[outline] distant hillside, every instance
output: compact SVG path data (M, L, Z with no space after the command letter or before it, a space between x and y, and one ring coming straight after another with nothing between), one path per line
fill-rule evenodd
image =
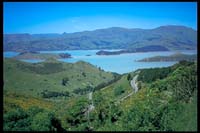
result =
M35 51L44 50L51 50L84 49L133 49L140 48L148 46L160 46L166 49L171 50L176 50L197 49L197 31L187 27L183 26L176 26L171 25L167 26L163 26L153 29L130 29L115 27L104 29L100 29L92 31L88 31L72 33L54 34L32 34L34 35L28 34L4 34L4 43L3 45L4 51L26 51L31 50Z
M145 58L137 61L141 62L150 62L165 61L181 61L182 60L193 61L197 60L197 55L188 55L180 53L178 53L168 56L156 56L148 58Z

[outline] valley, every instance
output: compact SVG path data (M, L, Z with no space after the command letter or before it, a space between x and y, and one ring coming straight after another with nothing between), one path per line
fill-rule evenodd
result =
M186 131L197 129L195 116L196 108L197 81L196 76L197 69L196 62L192 62L182 61L172 66L163 68L142 69L124 74L119 74L107 72L96 67L88 63L82 61L75 63L65 63L54 60L50 60L40 63L33 64L19 61L15 59L4 58L4 104L3 108L4 114L4 130L36 130L79 131L128 131L132 130L145 131L171 131L175 130ZM16 115L17 112L19 116L15 120L17 125L11 126L14 118L10 115ZM47 125L42 125L41 116ZM183 128L184 123L189 126ZM168 113L168 111L174 111ZM188 119L183 121L182 119Z

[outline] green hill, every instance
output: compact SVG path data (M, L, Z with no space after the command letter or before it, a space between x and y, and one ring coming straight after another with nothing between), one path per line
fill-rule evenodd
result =
M115 75L112 73L106 72L88 63L81 61L74 63L65 63L54 60L50 60L40 63L34 63L34 64L23 62L13 59L9 59L5 58L3 63L4 65L4 90L11 90L12 92L21 93L28 95L34 95L32 96L42 97L43 94L57 92L61 93L61 95L69 92L69 95L75 95L78 93L76 90L84 91L85 93L103 83L107 83L115 78Z
M95 121L99 118L94 116L95 117L91 125L95 130L102 131L197 131L197 76L197 68L196 63L186 62L184 61L171 67L164 68L146 69L142 69L138 70L139 74L138 79L141 84L140 90L136 93L125 99L116 105L116 103L120 98L120 96L116 96L114 92L119 82L128 84L127 86L121 85L121 88L126 92L119 94L123 97L132 91L130 85L127 81L127 75L125 75L118 81L112 85L95 93L94 98L96 101L100 101L96 105L98 108L93 112L97 111L104 118L101 120L104 123L98 126L93 123L97 123L101 121ZM132 76L136 75L136 72L131 74Z
M23 62L13 59L4 58L4 90L3 119L4 121L3 126L4 130L21 131L109 131L197 131L197 62L192 62L182 61L170 67L162 68L140 69L134 72L124 74L120 76L114 73L105 72L102 70L82 61L75 63L64 63L53 60L49 60L45 62L33 64ZM130 82L138 75L136 82L139 90L135 93Z

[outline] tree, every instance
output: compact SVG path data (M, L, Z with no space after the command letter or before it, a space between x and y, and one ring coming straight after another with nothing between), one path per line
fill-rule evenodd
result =
M61 131L62 129L61 124L60 124L58 119L56 118L55 117L53 113L47 111L36 106L32 106L34 107L31 107L26 111L20 107L14 108L16 109L5 114L4 115L3 129L6 131ZM54 122L59 122L57 123Z
M129 81L130 81L132 77L131 78L131 74L128 74L127 79Z
M82 125L83 123L87 122L86 115L85 116L86 108L87 108L89 103L88 104L88 99L84 98L81 98L79 99L72 105L68 107L68 110L66 110L65 120L67 124L70 127L68 128L74 127L72 128L77 127L78 127Z
M36 114L34 118L33 116L33 121L31 123L31 129L35 131L53 131L54 129L54 128L51 123L51 121L53 118L53 114L48 112L40 112Z
M114 92L115 96L118 96L125 92L123 88L120 86L116 88L115 87Z
M82 74L85 78L86 76L85 72L82 72Z
M142 88L142 82L140 81L139 80L137 86L139 90Z
M70 78L66 77L62 79L62 85L65 86L66 86L67 82L68 84L69 79Z
M3 118L4 122L3 123L3 127L5 131L26 131L31 129L29 129L30 119L28 119L28 114L20 107L16 108L16 109L5 114L4 114Z

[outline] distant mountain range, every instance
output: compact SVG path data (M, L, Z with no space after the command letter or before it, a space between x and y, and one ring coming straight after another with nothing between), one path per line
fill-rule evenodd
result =
M21 52L26 51L35 51L48 50L46 51L55 50L63 50L96 49L136 49L145 47L158 46L168 50L192 50L197 49L197 31L191 28L183 26L167 25L169 26L161 26L157 28L153 29L129 29L125 28L115 27L104 29L100 29L92 31L86 31L73 33L53 34L4 34L3 39L3 46L4 51L17 51Z

